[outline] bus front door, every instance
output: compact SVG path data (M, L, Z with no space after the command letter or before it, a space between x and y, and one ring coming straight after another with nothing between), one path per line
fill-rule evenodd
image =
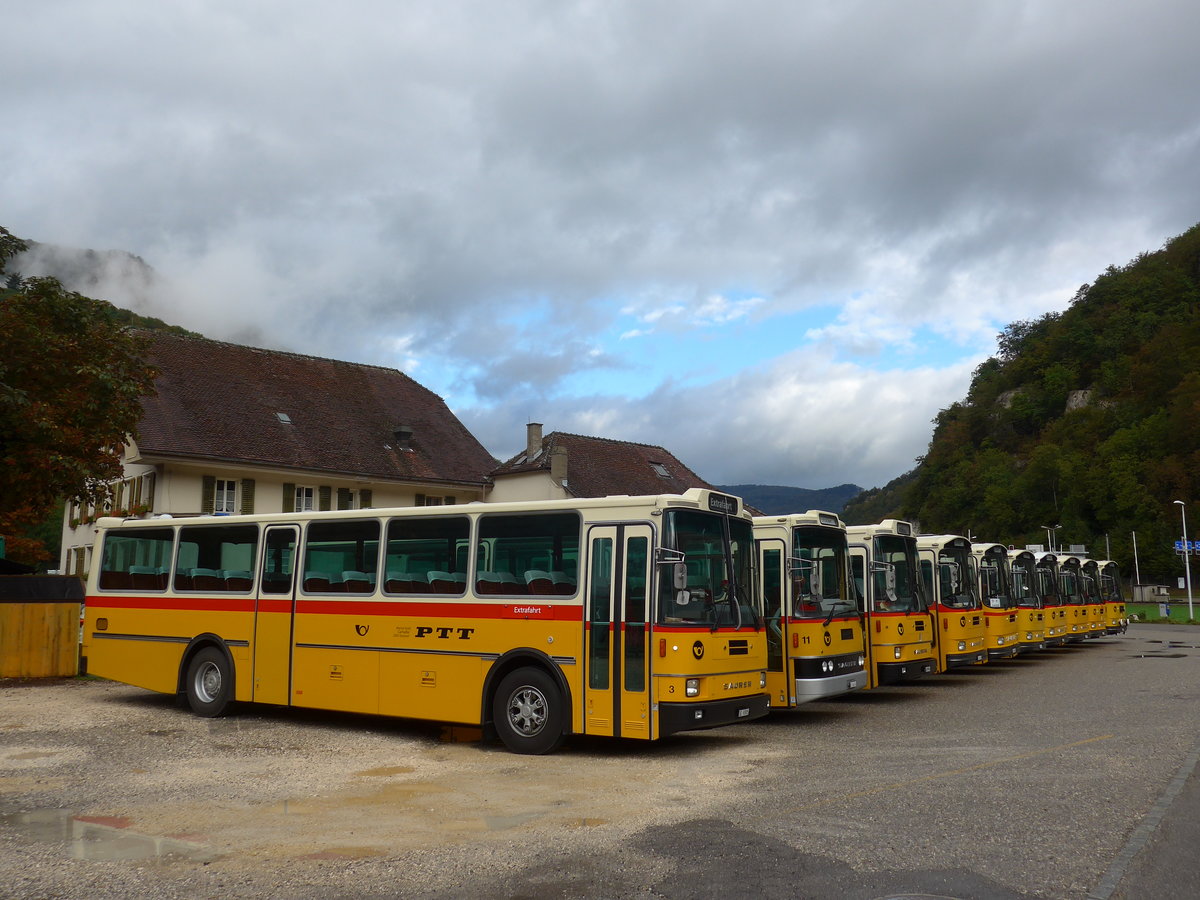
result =
M253 702L289 705L292 651L293 617L295 605L295 568L298 528L291 526L273 526L266 529L263 558L256 601L253 651Z
M650 703L647 629L650 593L652 532L646 524L596 526L589 529L585 604L584 665L584 733L649 739L654 737Z

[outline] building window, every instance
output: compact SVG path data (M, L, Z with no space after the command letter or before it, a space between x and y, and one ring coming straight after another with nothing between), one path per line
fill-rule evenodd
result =
M235 480L217 479L215 483L214 506L214 512L219 513L232 514L236 512L236 490L237 484Z
M294 508L295 512L313 511L315 507L314 503L315 493L315 489L310 486L297 486L295 490L295 504Z
M664 464L657 462L651 462L650 465L654 472L659 476L665 478L670 477L669 473Z

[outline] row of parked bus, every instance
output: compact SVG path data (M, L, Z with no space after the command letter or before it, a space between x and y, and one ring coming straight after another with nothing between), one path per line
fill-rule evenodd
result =
M86 597L82 649L89 673L183 697L197 715L220 716L241 702L407 717L478 727L518 753L545 753L573 733L653 740L673 733L742 722L812 700L978 664L1124 630L1126 619L1115 563L972 543L959 535L917 535L906 521L848 527L832 512L753 518L737 497L697 488L685 494L431 507L176 518L100 519Z
M889 684L1123 632L1128 624L1117 563L972 541L963 535L917 535L909 522L889 519L874 525L846 527L833 513L813 511L801 514L753 519L767 606L768 676L774 706L795 706L808 700Z

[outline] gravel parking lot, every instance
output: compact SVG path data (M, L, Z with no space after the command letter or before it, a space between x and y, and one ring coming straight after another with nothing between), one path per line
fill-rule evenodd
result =
M1156 844L1137 831L1196 753L1200 668L1200 630L1136 625L1129 634L904 686L859 693L735 727L682 735L648 745L575 738L552 757L515 757L496 745L450 741L438 726L400 720L253 707L221 720L198 719L164 696L100 680L0 681L0 897L513 897L902 897L1131 897L1129 874L1143 872ZM1195 862L1166 883L1197 895Z

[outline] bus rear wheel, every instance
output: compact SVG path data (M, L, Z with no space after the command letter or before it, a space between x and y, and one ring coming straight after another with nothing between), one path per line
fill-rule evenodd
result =
M499 737L510 751L523 754L544 754L552 751L561 745L564 737L564 704L560 691L552 678L543 670L527 667L512 671L501 680L493 701L493 720Z
M202 649L195 654L189 663L185 680L185 691L190 708L197 715L204 717L219 717L227 712L231 702L232 672L228 659L218 648L209 646Z

